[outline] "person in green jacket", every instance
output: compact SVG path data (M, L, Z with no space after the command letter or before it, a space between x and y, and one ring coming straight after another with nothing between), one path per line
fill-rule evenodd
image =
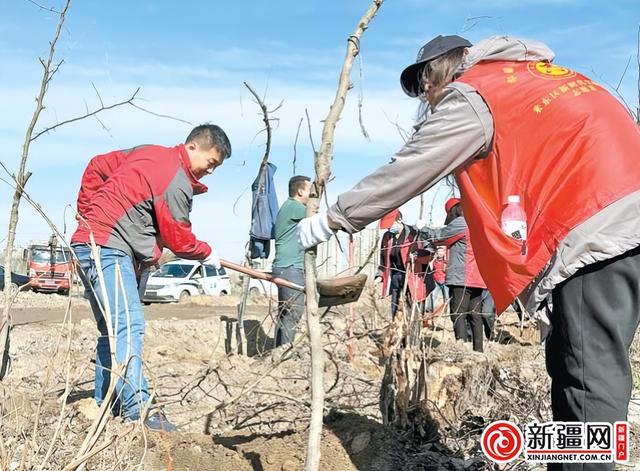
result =
M311 181L309 177L298 175L289 179L289 197L281 206L276 218L274 233L275 237L275 257L272 270L273 275L299 285L304 285L304 251L299 244L297 238L297 224L305 217L311 186ZM297 325L304 311L305 298L303 293L286 287L278 287L278 317L275 330L275 347L294 341Z

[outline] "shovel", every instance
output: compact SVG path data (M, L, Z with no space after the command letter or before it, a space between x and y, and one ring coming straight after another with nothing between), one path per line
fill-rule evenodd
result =
M317 280L317 290L319 294L318 307L324 307L335 306L349 303L357 301L364 288L368 275L361 273L356 274L356 275ZM305 293L305 287L294 283L281 278L275 277L272 274L256 270L222 259L220 259L220 265L225 268L239 272L254 278L271 282L279 286L290 288Z

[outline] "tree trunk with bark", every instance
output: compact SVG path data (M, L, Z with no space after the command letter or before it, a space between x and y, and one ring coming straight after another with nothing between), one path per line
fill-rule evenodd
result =
M321 314L318 309L316 282L316 249L312 248L305 252L305 278L307 322L311 353L311 418L305 467L307 471L319 470L324 402L324 353L322 343L322 330L320 322ZM333 157L334 131L343 109L347 93L351 86L349 78L353 63L360 50L360 40L369 23L375 16L384 0L375 0L359 21L357 27L347 41L347 50L340 75L336 96L324 123L320 148L315 157L315 173L314 192L307 205L307 218L316 214L327 182L331 172L331 164Z

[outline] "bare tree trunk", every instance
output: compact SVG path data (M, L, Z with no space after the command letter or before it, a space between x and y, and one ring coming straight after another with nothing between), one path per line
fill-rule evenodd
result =
M18 173L14 176L16 181L16 189L14 193L10 215L6 249L5 253L4 292L4 302L2 324L0 330L0 348L2 355L0 370L0 381L7 374L9 363L9 333L11 325L11 273L13 250L15 241L16 229L19 218L19 206L23 190L32 173L24 171L25 169L34 130L40 115L44 107L44 98L50 82L62 63L53 64L55 49L71 0L67 0L59 15L59 19L53 39L50 43L49 54L47 60L39 59L44 69L39 93L36 99L36 107L25 136Z
M324 401L324 353L322 343L322 332L318 308L316 284L316 248L305 251L305 277L307 321L311 352L311 417L305 467L307 471L314 471L319 469ZM384 0L375 0L360 20L354 32L347 40L347 51L340 75L337 92L324 124L321 143L319 152L315 156L315 168L316 176L314 197L309 200L306 213L308 217L316 214L328 179L331 173L331 163L333 156L333 144L335 127L344 107L347 92L351 86L349 78L353 63L360 50L360 39L370 22L376 15Z
M269 118L269 113L276 112L282 105L282 101L274 110L269 110L263 100L247 82L243 82L245 86L253 96L261 110L263 122L265 127L266 137L265 151L259 169L259 175L258 192L262 191L266 183L268 171L264 168L268 163L272 139L272 130L270 122L273 118ZM243 282L242 300L238 306L237 332L237 351L239 355L248 354L246 347L247 343L244 327L244 318L249 292L249 277L245 275ZM247 249L245 256L246 267L252 268L250 249Z
M19 205L23 197L36 209L49 225L54 233L60 235L60 232L38 204L33 201L25 191L25 186L32 173L25 171L31 144L40 137L64 125L83 120L90 117L97 117L99 113L128 104L147 113L175 120L182 121L177 118L159 115L134 104L139 88L134 92L130 98L117 103L105 105L97 89L93 87L101 106L84 114L60 121L37 132L35 129L41 113L45 108L44 99L50 83L63 63L62 60L54 64L55 51L71 0L67 0L62 11L51 10L35 4L41 8L57 13L59 18L56 30L53 38L50 42L49 54L46 61L40 57L39 61L43 68L43 74L40 88L36 101L36 108L33 114L25 135L19 168L17 174L10 173L4 163L0 162L0 167L9 174L15 184L15 188L10 215L5 253L5 271L4 278L5 284L2 323L0 327L0 350L2 354L2 362L0 366L0 381L8 373L9 363L9 337L11 325L11 309L12 294L10 288L12 259L17 225L19 220Z

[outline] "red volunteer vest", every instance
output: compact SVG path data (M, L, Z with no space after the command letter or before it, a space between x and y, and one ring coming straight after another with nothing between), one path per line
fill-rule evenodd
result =
M429 293L427 293L424 279L426 267L432 258L423 256L415 258L414 264L411 270L409 268L410 257L409 256L411 247L415 241L415 236L407 234L403 243L400 247L400 255L407 271L406 276L406 283L410 293L412 301L417 302L423 301ZM391 276L390 263L390 257L393 240L391 237L382 248L386 249L384 270L382 276L381 296L385 297L390 294L390 281Z
M472 67L458 80L474 87L487 103L494 120L494 138L491 152L486 158L478 159L456 172L464 212L480 272L494 298L498 313L502 312L533 280L545 267L567 233L608 205L629 194L640 189L640 166L637 159L640 148L640 131L621 104L599 85L572 70L545 62L517 62L497 61L480 63ZM501 216L509 195L518 195L527 217L528 233L526 247L519 241L504 234L501 229Z
M476 260L473 248L470 242L470 235L468 227L464 232L463 232L443 241L442 244L447 247L447 254L450 253L451 246L461 240L466 238L466 249L464 257L464 285L465 287L486 289L487 287L481 276ZM451 258L448 254L448 259L451 260Z

